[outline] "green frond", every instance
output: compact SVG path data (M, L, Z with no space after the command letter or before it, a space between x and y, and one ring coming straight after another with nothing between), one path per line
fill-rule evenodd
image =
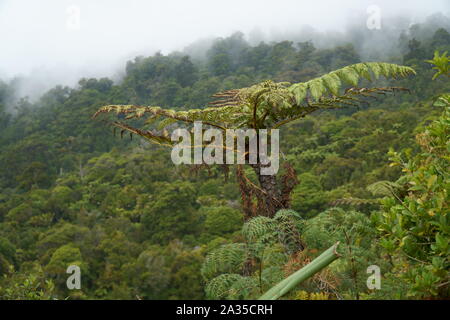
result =
M339 90L341 86L341 81L340 77L336 74L330 73L332 74L325 75L322 80L325 86L328 90L330 92L334 95L339 95Z
M376 79L381 75L387 78L396 78L409 76L416 73L412 68L388 63L368 62L347 66L306 82L293 84L282 82L278 83L268 80L246 88L230 90L212 95L216 100L210 103L208 107L201 109L193 109L185 111L179 111L153 106L109 105L101 108L93 115L94 119L100 115L113 113L117 116L122 116L126 121L146 118L144 125L148 127L155 126L155 130L142 130L125 123L116 121L111 124L125 131L139 135L154 143L171 146L172 144L167 134L154 132L163 130L171 124L178 122L191 124L200 120L203 124L224 130L228 129L249 128L261 129L268 128L278 128L285 124L303 117L320 109L333 109L359 105L363 103L367 103L366 99L374 99L378 96L397 91L406 91L406 89L397 87L377 88L357 88L359 82L364 78L368 80ZM353 86L344 90L344 83Z
M295 218L299 219L301 218L299 214L295 211L290 209L281 209L275 214L274 219L278 221L282 221L289 220L293 218L295 219Z
M322 78L317 78L319 79L315 79L308 82L308 87L310 91L312 96L316 101L325 94L325 93L327 89Z
M300 220L298 213L292 210L279 210L274 217L274 221L276 222L278 234L279 241L284 247L287 253L292 253L303 250L303 246L297 226L296 222Z
M238 282L244 282L246 278L238 274L222 274L217 277L213 279L206 285L205 291L207 299L212 299L216 300L228 298L228 295L232 293L231 290L234 284Z
M264 289L268 289L273 286L277 283L281 281L286 276L284 268L284 265L280 264L281 265L273 265L267 264L261 274L262 286Z
M327 74L304 83L294 84L290 87L290 89L296 99L297 104L299 104L307 97L308 89L312 98L317 101L325 95L330 94L335 96L339 96L339 92L342 87L342 83L344 82L356 88L363 77L371 82L373 78L377 79L381 74L387 78L391 77L394 78L404 77L415 74L415 72L411 67L401 66L395 64L375 62L368 62L366 63L360 63L348 66L334 71Z
M244 224L242 229L242 233L248 242L255 242L260 241L263 236L267 234L275 231L275 225L272 219L264 216L258 216L248 221Z
M391 196L395 194L400 190L402 189L402 186L394 182L388 181L379 181L367 186L367 188L366 189L374 195L377 196Z
M274 245L277 243L281 244L284 248L286 253L296 252L302 249L302 245L299 233L297 229L297 223L299 221L299 216L294 210L279 210L273 218L269 218L264 216L260 216L253 218L243 225L242 232L248 243L253 245L249 247L252 254L258 256L262 254L261 250L269 244Z
M281 244L273 244L275 245L266 246L264 249L262 256L262 261L263 265L268 266L274 266L279 267L281 268L287 261L289 256L290 255L286 254L284 246Z
M334 72L337 74L340 79L341 79L348 84L355 87L358 86L359 79L359 75L355 69L350 66L348 66Z
M240 243L234 243L232 244L226 244L216 249L209 253L204 262L201 270L202 276L206 279L210 279L215 276L222 273L237 273L241 270L246 257L246 252L245 245Z
M295 98L296 104L299 105L303 102L307 95L308 90L308 86L306 84L302 83L299 83L292 86L291 86L290 90L293 94Z
M239 279L237 276L228 291L227 299L234 300L239 300L257 298L259 294L258 286L259 286L258 280L254 277L250 277L246 276L246 277L241 276Z

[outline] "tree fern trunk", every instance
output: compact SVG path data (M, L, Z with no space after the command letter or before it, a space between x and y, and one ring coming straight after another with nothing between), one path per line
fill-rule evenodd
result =
M269 217L273 217L278 210L282 208L280 200L280 191L277 187L277 180L275 175L259 175L258 179L262 190L265 192L264 200L268 211L267 213Z
M260 195L258 200L263 203L259 203L260 210L264 211L264 215L272 218L279 209L283 208L280 197L281 193L279 188L278 188L276 175L261 175L261 164L252 165L252 166L258 178L259 185L262 191ZM261 209L261 204L263 206Z

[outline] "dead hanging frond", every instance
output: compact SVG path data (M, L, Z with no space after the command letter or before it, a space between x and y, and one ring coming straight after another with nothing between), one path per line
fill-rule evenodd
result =
M257 192L254 185L250 184L246 176L242 165L237 165L236 170L236 175L240 190L242 202L242 207L244 214L244 220L247 221L253 217L257 216L257 205L254 200Z
M226 164L222 164L221 166L220 164L221 169L224 174L224 178L225 182L228 182L229 177L230 173L230 165Z
M168 134L161 135L154 132L163 132L170 126L175 123L193 124L194 122L199 121L204 125L214 127L224 131L228 124L232 123L241 116L236 107L225 107L220 110L216 108L196 109L185 111L177 111L169 109L163 109L157 106L152 106L116 105L109 105L101 108L93 115L93 119L102 116L113 114L120 118L120 121L109 121L102 119L111 125L140 136L152 142L159 144L164 144L171 141L167 139ZM142 128L138 128L126 122L131 120L146 120L142 122ZM152 128L151 130L143 128Z
M242 203L242 207L244 214L244 220L246 221L254 217L259 216L273 216L277 209L282 207L280 201L276 197L272 197L268 195L266 191L261 188L248 179L246 175L242 165L238 165L236 171L237 180L239 185L241 195Z
M259 215L264 215L270 217L274 216L279 210L289 208L291 199L290 195L292 191L298 183L298 180L294 168L289 163L285 162L283 166L286 172L279 178L280 186L275 186L277 192L270 194L259 186L250 181L246 175L241 164L237 167L236 174L241 194L242 204L243 209L246 220ZM279 184L275 176L260 176L259 179L272 179L274 184ZM256 171L258 169L258 165L252 165Z
M290 164L289 162L284 162L283 166L286 171L284 174L281 178L282 187L281 188L281 198L280 200L284 208L290 208L291 194L296 185L300 184L299 183L295 170Z

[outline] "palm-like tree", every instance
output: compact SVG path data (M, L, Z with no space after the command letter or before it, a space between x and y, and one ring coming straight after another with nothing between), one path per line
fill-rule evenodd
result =
M109 122L116 128L120 128L122 137L124 132L137 135L160 145L173 146L167 127L174 123L191 124L199 120L205 125L225 131L229 129L270 129L277 129L288 123L301 118L316 111L326 109L337 109L366 103L367 99L393 92L408 90L400 87L380 87L364 88L358 87L361 79L374 80L381 76L394 79L416 74L412 68L388 63L368 62L347 66L306 82L292 84L285 82L276 83L272 81L265 81L249 87L217 93L212 97L216 99L203 109L179 110L164 109L157 106L112 105L101 107L93 117L113 113L123 119ZM260 173L262 164L258 161L253 167L258 178L259 186L252 183L245 177L241 166L238 166L237 174L241 189L245 214L247 218L257 215L265 215L271 217L280 209L288 207L290 193L297 182L292 168L288 166L286 175L278 180L276 175L264 175ZM128 121L145 117L145 123L141 128L133 127ZM345 89L344 84L348 85Z

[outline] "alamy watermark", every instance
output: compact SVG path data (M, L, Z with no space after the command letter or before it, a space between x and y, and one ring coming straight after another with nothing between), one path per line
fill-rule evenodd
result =
M381 28L381 9L379 6L375 5L370 5L367 9L366 11L369 16L367 20L366 21L366 25L369 30L380 30Z
M66 8L67 19L66 20L66 28L71 31L77 31L81 29L81 12L80 7L75 5L72 5Z
M66 273L71 274L67 279L66 281L66 285L69 290L80 289L81 289L81 270L79 266L75 265L71 265L67 268Z
M381 274L380 267L376 265L372 265L367 268L367 274L371 274L368 278L366 283L368 288L368 289L372 290L377 289L377 290L381 289Z
M172 150L171 156L173 163L177 165L182 164L241 164L260 165L260 171L261 175L275 175L279 169L279 129L273 129L269 130L265 129L228 129L224 131L213 127L204 131L202 122L198 121L194 123L193 139L188 129L177 129L172 132L171 138L172 142L178 142Z

